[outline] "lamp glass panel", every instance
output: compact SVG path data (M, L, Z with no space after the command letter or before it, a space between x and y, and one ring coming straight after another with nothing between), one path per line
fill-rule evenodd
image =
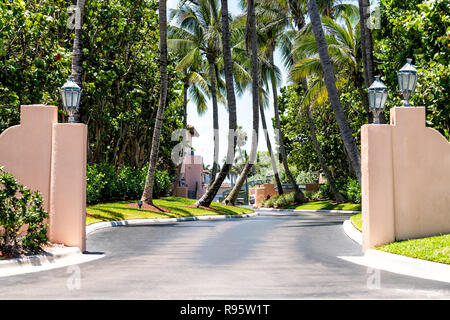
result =
M408 90L410 90L412 92L414 88L415 80L414 82L415 76L415 75L411 73L412 74L409 74Z
M65 102L65 106L67 109L70 105L70 92L67 91L69 90L64 90L65 98L66 104Z
M369 94L369 104L370 108L374 108L375 106L375 94L372 90Z
M382 97L382 93L380 92L376 92L376 98L374 108L378 109L379 107L380 109L380 105Z
M386 93L388 92L382 92L382 96L381 103L379 107L380 109L384 109L384 106L386 102L388 94Z
M73 89L71 89L71 103L70 108L73 109L75 105L74 103L75 101L75 90Z
M77 92L76 106L75 104L76 108L78 108L80 101L81 97L81 93L82 92L78 91Z

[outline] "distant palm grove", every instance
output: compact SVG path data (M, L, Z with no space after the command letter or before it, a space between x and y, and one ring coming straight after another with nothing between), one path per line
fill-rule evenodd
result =
M216 155L211 166L211 180L208 190L197 202L197 206L209 206L227 177L237 175L236 184L224 201L233 206L247 178L254 181L269 175L281 195L286 184L295 187L293 201L300 203L316 198L328 198L338 201L360 202L360 127L373 121L367 90L378 74L389 89L389 96L380 122L389 124L389 108L402 105L397 83L397 72L410 57L418 72L417 88L411 99L413 105L426 107L427 125L437 130L450 141L449 69L450 45L450 3L445 0L379 0L379 7L370 6L370 0L346 1L330 0L239 0L240 12L230 11L232 0L180 0L169 8L165 0L12 0L0 2L0 133L20 122L20 105L41 104L62 106L59 89L71 74L83 91L77 120L88 125L88 203L94 203L117 199L140 199L149 204L156 198L170 194L174 189L169 187L180 178L177 166L171 159L172 148L180 141L171 141L173 130L189 127L188 103L194 104L199 115L212 109L211 128L211 152L219 146L227 151L228 159L221 159ZM219 135L219 129L238 130L243 123L250 123L254 130L247 133L248 148L242 153L236 138ZM302 191L297 185L317 181L319 172L327 181L314 197ZM240 105L237 101L246 91L252 95L251 105ZM265 153L256 149L258 139L263 139L267 149ZM219 128L219 118L227 118L228 128ZM60 108L59 121L67 122L67 114ZM242 118L243 108L250 110L253 117ZM275 138L265 134L270 126L274 127ZM288 85L281 87L282 74L287 76ZM219 104L225 106L227 114L220 114ZM72 22L79 22L79 26L71 27Z

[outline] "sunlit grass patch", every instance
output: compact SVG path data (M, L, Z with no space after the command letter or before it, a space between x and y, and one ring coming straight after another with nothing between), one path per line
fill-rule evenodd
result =
M136 201L123 201L103 204L99 204L87 207L86 211L87 215L86 221L87 225L98 222L107 221L115 221L133 219L160 218L172 218L192 216L203 215L230 215L243 214L252 212L254 210L237 206L227 206L216 203L212 203L211 206L212 210L197 208L188 207L195 204L196 200L176 197L169 197L165 198L154 200L155 206L169 210L169 212L159 212L136 208L127 206L127 204L138 202Z

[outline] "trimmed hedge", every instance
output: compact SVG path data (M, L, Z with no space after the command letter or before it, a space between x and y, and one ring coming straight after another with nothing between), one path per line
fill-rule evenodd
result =
M107 163L102 163L98 164L90 164L87 168L87 204L93 204L115 200L134 200L140 198L144 188L148 167L138 168L126 166L119 168ZM169 174L165 171L156 170L153 197L158 198L165 195L168 191L171 182Z

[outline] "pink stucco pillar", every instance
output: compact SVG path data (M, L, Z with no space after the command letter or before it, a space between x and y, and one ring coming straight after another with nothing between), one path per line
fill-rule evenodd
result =
M57 243L63 243L69 246L77 246L83 251L85 250L86 228L86 172L87 126L83 124L53 124L52 165L51 175L50 230L50 241Z
M372 124L363 126L361 132L361 147L362 199L363 241L363 251L395 240L394 203L394 194L392 158L391 129L390 125L378 125Z
M86 168L87 132L87 126L82 124L57 124L57 118L58 110L56 106L38 105L21 106L20 125L10 127L0 135L0 166L4 167L6 171L14 175L20 183L32 190L36 190L41 193L44 201L44 209L49 212L49 222L48 234L50 241L70 246L76 246L85 251Z
M40 191L44 201L44 210L49 211L50 187L50 173L52 141L52 125L57 122L57 107L53 106L37 105L21 105L20 125L13 126L5 130L0 136L0 166L4 167L6 171L14 175L18 181L26 186L30 189Z
M436 130L425 126L425 107L396 107L391 109L390 125L363 125L361 132L362 205L363 229L363 251L394 241L425 237L450 233L450 142Z

